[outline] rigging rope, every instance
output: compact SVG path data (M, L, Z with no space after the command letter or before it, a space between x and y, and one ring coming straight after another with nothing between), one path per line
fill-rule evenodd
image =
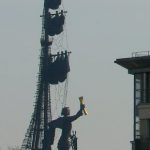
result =
M67 80L63 83L59 83L59 84L54 86L53 91L53 116L57 117L60 116L62 108L65 106L66 106L67 101L68 87L68 79L65 79Z
M60 116L62 108L66 106L67 102L68 88L69 77L67 74L67 79L63 82L65 83L60 83L57 85L55 85L51 86L50 97L51 95L52 102L51 100L52 105L51 112L53 112L53 117L52 115L53 119L58 118L58 116ZM68 50L69 52L69 47L67 33L66 25L66 21L65 19L64 28L65 30L60 34L56 36L53 36L53 43L50 48L50 51L55 52L55 53L60 52L64 50ZM58 138L60 131L59 133L59 129L56 133L55 138L57 142L59 137ZM64 10L63 2L61 7L59 7L58 11ZM54 148L55 150L58 148ZM56 144L55 147L57 147Z
M67 102L68 88L68 75L67 78L64 83L59 83L58 85L54 85L54 86L51 91L52 94L51 95L53 102L53 109L52 107L53 116L57 117L60 116L61 110L65 105L66 107ZM64 26L65 30L62 33L58 35L53 37L53 43L50 48L52 51L53 52L59 52L59 53L63 50L69 49L68 48L69 46L67 37L66 28L66 20ZM60 7L58 10L62 10ZM62 6L64 9L63 3Z

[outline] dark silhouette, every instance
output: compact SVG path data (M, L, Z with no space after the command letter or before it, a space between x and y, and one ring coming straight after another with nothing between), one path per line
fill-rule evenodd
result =
M71 145L71 139L72 135L71 137L72 122L76 120L78 118L84 114L82 113L85 107L85 105L81 105L79 110L76 115L70 116L70 111L69 107L64 107L62 110L62 114L61 112L62 117L57 118L59 119L54 120L49 123L49 128L47 132L47 139L43 140L45 141L47 146L46 145L46 150L51 150L51 146L49 145L53 145L55 133L55 129L57 128L62 129L62 133L57 146L58 150L69 150L69 149Z
M69 54L66 50L65 52L57 53L58 54L54 57L50 55L49 58L48 67L48 71L47 75L48 81L50 84L58 84L59 82L63 82L67 79L67 75L70 71L69 60Z

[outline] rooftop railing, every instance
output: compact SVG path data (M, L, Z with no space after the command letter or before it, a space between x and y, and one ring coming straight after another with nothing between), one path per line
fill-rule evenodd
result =
M149 56L150 55L150 51L142 51L138 52L134 52L132 53L132 57L136 57Z

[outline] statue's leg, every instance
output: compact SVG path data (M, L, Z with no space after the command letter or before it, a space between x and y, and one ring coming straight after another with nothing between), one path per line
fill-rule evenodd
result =
M70 146L66 146L64 143L63 145L59 145L57 146L58 150L70 150Z
M70 150L71 143L70 142L68 139L60 138L60 139L57 146L58 150Z

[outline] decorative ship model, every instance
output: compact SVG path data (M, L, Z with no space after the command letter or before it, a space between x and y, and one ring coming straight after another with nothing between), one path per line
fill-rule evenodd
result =
M68 74L70 70L69 63L69 56L71 52L66 51L61 51L64 50L63 43L65 18L65 14L68 13L62 9L62 0L44 0L44 5L42 17L42 26L41 41L40 39L41 45L41 49L40 60L38 80L37 87L36 98L35 102L34 111L32 115L31 120L21 147L21 150L46 150L45 148L46 146L44 140L47 136L48 125L52 120L53 113L57 108L57 104L54 106L54 110L52 110L52 105L55 103L60 103L63 108L66 104L67 89L68 81ZM63 96L62 101L58 100L60 97L54 102L52 101L56 100L56 95L52 100L52 91L54 87L58 94L61 95L61 89L63 85ZM73 150L77 150L77 141L74 145ZM75 131L73 135L75 140L77 140ZM83 105L83 97L81 97L80 101ZM86 110L84 110L84 113L87 114Z

